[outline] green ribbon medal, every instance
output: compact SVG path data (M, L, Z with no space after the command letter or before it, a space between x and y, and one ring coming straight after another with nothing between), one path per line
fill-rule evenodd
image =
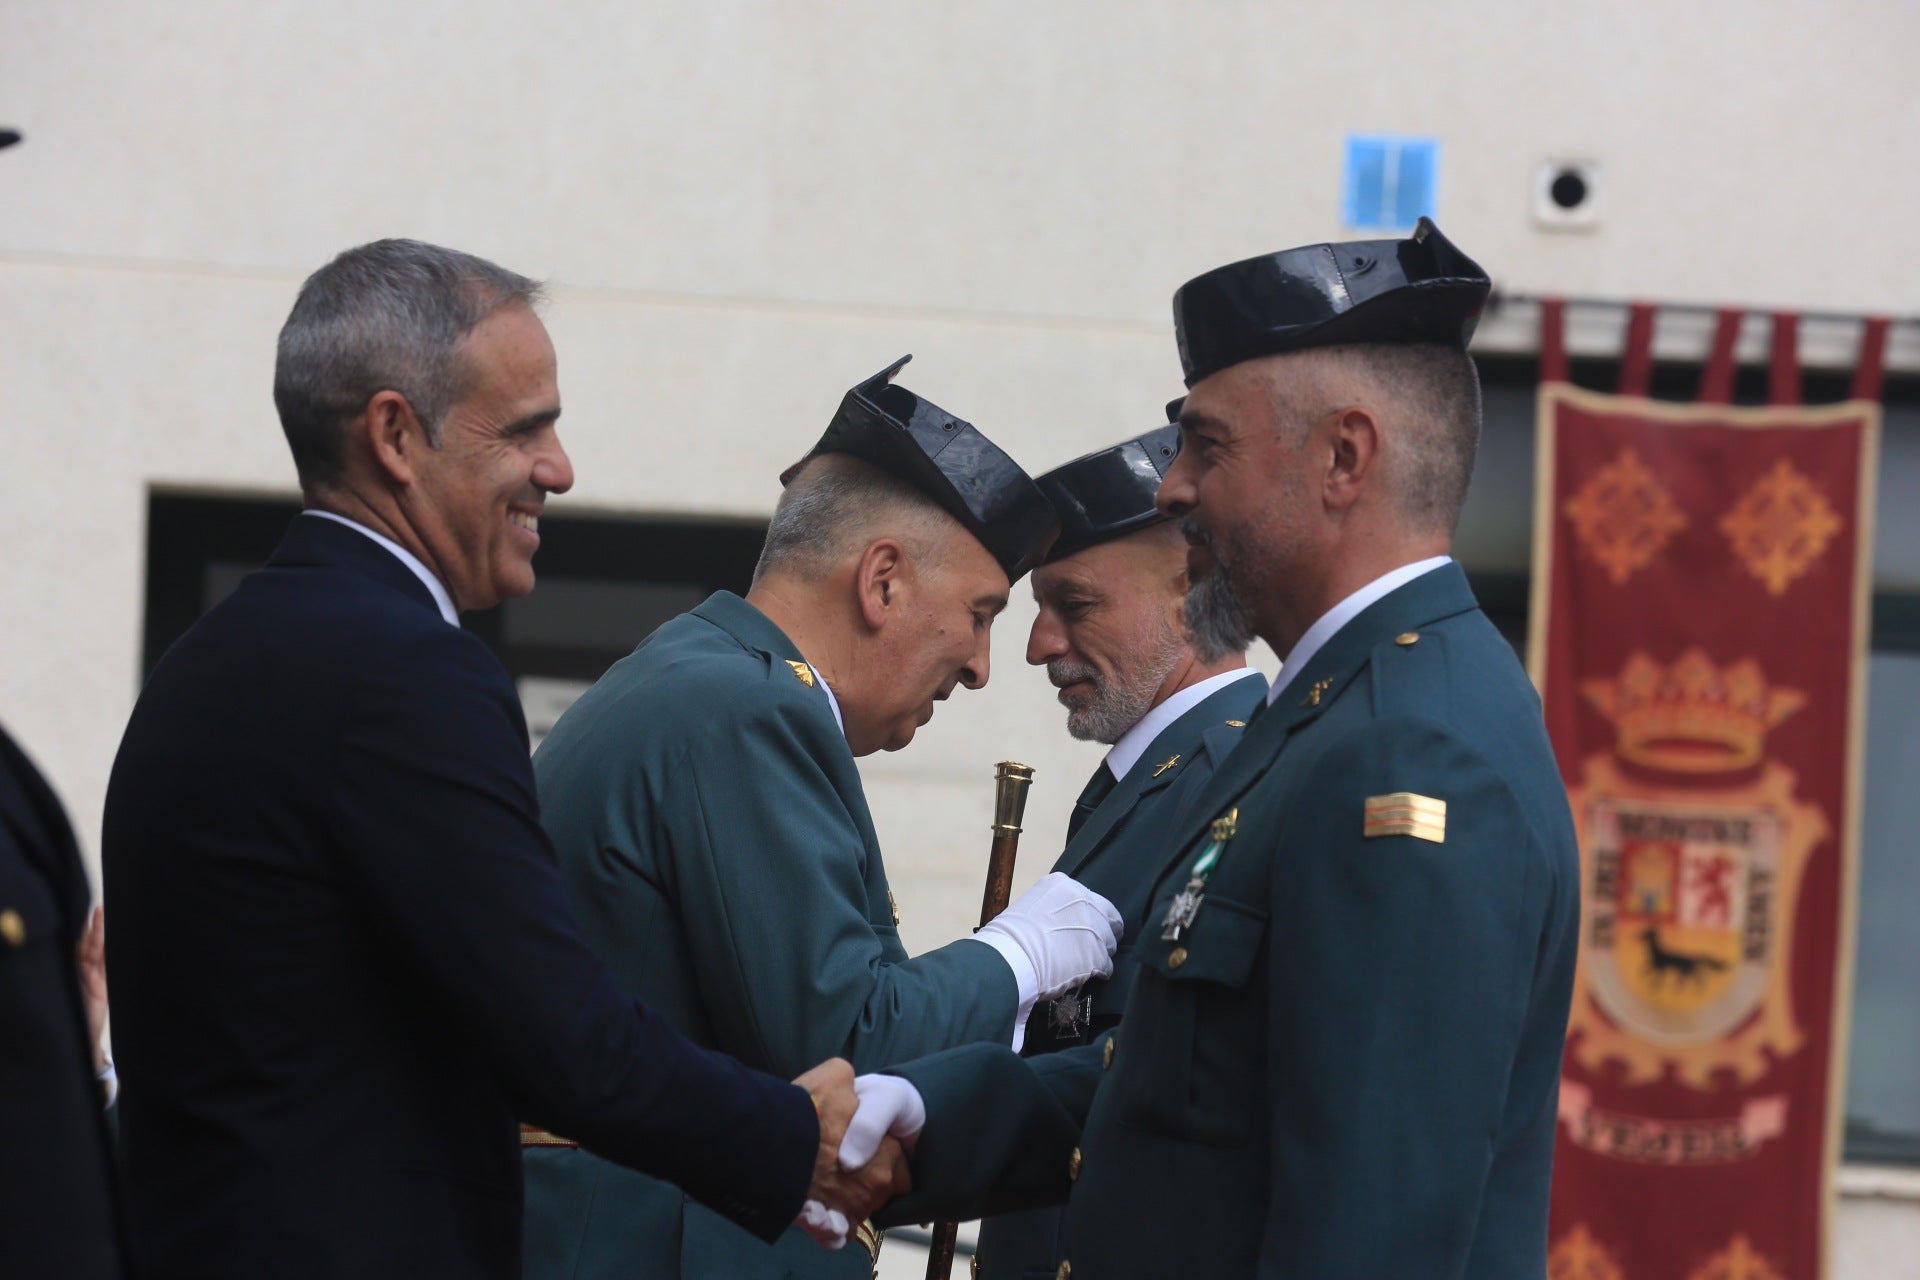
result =
M1223 853L1227 842L1236 835L1238 812L1237 807L1211 824L1209 840L1191 869L1189 883L1173 898L1163 924L1162 940L1177 943L1191 926L1201 906L1207 884Z

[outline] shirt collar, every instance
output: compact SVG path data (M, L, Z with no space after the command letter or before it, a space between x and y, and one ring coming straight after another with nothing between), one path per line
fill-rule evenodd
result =
M1150 710L1114 744L1105 757L1106 766L1117 780L1123 780L1159 734L1183 715L1215 692L1239 680L1259 674L1254 668L1244 667L1221 673L1176 691Z
M829 702L830 709L843 737L845 736L843 716L836 697L831 687L817 669L808 662L807 667L813 674L818 685L825 693Z
M458 627L458 615L447 589L417 557L393 540L361 523L329 511L308 508L300 514L330 520L361 533L392 554L416 576L429 591L445 621Z
M1408 564L1384 574L1351 594L1313 623L1283 660L1281 669L1267 695L1267 704L1272 707L1295 673L1302 671L1317 652L1350 621L1369 606L1406 583L1451 562L1451 556L1441 555Z

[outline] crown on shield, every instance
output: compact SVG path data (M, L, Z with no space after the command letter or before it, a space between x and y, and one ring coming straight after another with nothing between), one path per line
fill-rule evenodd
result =
M1805 695L1798 690L1769 685L1759 664L1749 657L1721 668L1698 647L1687 650L1669 667L1638 651L1630 658L1617 680L1583 680L1580 691L1616 728L1616 754L1623 760L1664 772L1695 775L1739 772L1760 762L1767 733L1805 704Z

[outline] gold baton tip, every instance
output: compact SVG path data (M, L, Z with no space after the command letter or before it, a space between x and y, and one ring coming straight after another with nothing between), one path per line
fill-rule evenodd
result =
M1002 761L995 767L996 787L993 832L997 836L1017 835L1021 828L1027 793L1033 773L1032 767L1013 761Z

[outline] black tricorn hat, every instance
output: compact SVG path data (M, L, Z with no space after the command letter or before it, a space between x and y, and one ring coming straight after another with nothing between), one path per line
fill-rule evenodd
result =
M1039 477L1036 483L1052 505L1062 529L1046 558L1049 563L1087 548L1170 519L1154 506L1159 485L1179 448L1178 426L1168 424L1126 442L1084 455Z
M1466 347L1491 287L1488 275L1423 216L1409 239L1344 242L1300 247L1223 266L1191 279L1174 294L1173 305L1176 335L1186 383L1190 388L1217 371L1252 358L1317 347L1350 344L1442 344Z
M809 460L824 453L849 453L914 486L956 517L990 552L1013 582L1041 561L1060 528L1051 506L1025 471L973 426L890 380L912 358L909 354L847 392L822 438L806 456L780 474L781 485L787 485Z

